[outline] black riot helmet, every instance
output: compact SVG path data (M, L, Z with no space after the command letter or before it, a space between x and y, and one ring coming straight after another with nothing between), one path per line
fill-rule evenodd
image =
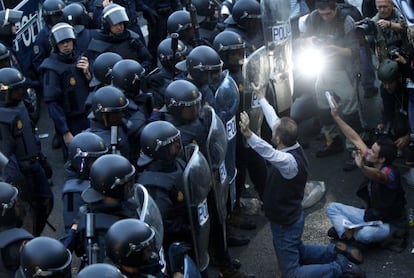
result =
M260 3L255 0L238 0L234 5L232 11L232 20L240 26L249 31L257 31L256 27L257 28L261 28L261 14Z
M105 33L109 34L110 32L110 27L117 24L124 23L126 29L128 22L129 24L129 19L125 9L124 7L117 4L110 4L103 9L102 14L102 18L101 20L102 24L101 28Z
M179 70L183 71L187 71L191 76L192 80L199 85L205 85L207 84L214 85L219 83L222 70L223 63L220 58L219 54L211 47L202 45L195 48L189 53L185 61L179 62L176 66Z
M0 43L0 68L9 67L11 67L11 61L10 56L11 58L11 53L10 51L4 44Z
M112 71L112 84L123 91L128 98L133 98L140 93L140 83L141 79L145 77L145 70L140 63L134 60L130 59L124 59L114 64Z
M142 166L147 164L153 160L166 161L173 161L176 157L181 149L181 142L180 131L172 124L166 121L156 121L150 123L146 125L142 131L140 140L141 146L141 153L138 161L138 165ZM173 145L178 148L170 148L171 145Z
M122 124L122 119L125 113L128 108L129 101L121 90L113 86L105 86L100 88L93 94L92 99L92 111L96 120L101 123L108 127Z
M12 28L16 23L20 22L21 19L23 15L23 12L18 10L9 9L5 9L5 10L0 11L0 36L6 36L12 38L14 38L16 34L13 32Z
M90 168L93 162L99 157L108 153L108 148L103 139L99 136L95 134L90 132L84 131L74 136L68 147L68 155L70 162L72 168L78 173L81 178L85 179L89 179Z
M218 9L218 2L213 0L192 0L192 4L195 6L197 14L197 20L199 23L203 21L207 18L211 18L215 17L216 12Z
M52 46L57 53L58 51L57 45L67 40L71 40L75 41L76 37L74 29L70 24L61 22L62 23L58 23L52 27L49 40Z
M14 208L18 196L18 192L17 188L9 184L4 182L0 182L0 227L13 226L16 224L16 212Z
M90 186L82 193L82 197L85 202L90 203L98 202L106 197L110 197L119 200L126 200L130 197L135 178L135 168L125 157L115 154L107 154L99 157L92 165L90 172Z
M390 83L394 81L397 81L400 76L400 72L398 64L399 63L395 61L390 59L386 59L379 65L378 70L378 79L386 83Z
M77 278L127 278L120 271L119 269L112 265L104 263L95 263L97 264L92 264L87 266L80 271L77 275Z
M21 277L54 277L58 278L71 277L71 266L72 256L70 251L58 240L48 237L41 236L33 239L26 244L21 251L20 260L20 267L18 271Z
M239 67L243 65L246 54L246 47L244 42L241 36L235 32L231 31L223 31L214 37L213 46L214 48L220 56L225 68L231 68L236 66Z
M187 123L191 122L199 117L202 96L197 87L192 83L188 81L184 80L176 80L168 85L165 91L165 102L168 112L173 115L175 119L182 123Z
M174 58L174 54L172 40L171 38L166 38L158 45L157 52L158 59L163 67L167 69L172 72L176 71L175 70L175 64L185 59L186 58L187 48L185 44L180 40L177 41L177 45L175 53L175 60Z
M146 223L140 220L131 218L117 221L108 229L105 240L106 251L108 256L116 265L137 268L140 274L158 274L162 267L159 262L158 250L157 250L155 242L155 231Z
M79 33L87 26L89 22L89 18L88 13L85 7L85 6L80 3L72 3L68 5L63 9L63 17L65 21L66 22L73 26L76 32Z
M179 38L185 43L191 43L195 36L192 23L190 13L187 11L181 10L173 12L168 18L167 21L167 30L169 34L175 33L179 33Z
M63 21L63 10L65 6L64 2L60 0L45 0L42 5L42 14L43 18L47 25L52 26L58 23Z
M95 61L93 63L93 78L90 83L90 86L93 87L103 84L103 85L107 85L111 84L112 75L111 74L113 66L119 61L123 59L122 58L119 54L112 52L105 52L96 57Z
M14 106L18 104L22 100L24 96L23 86L25 82L25 77L17 69L8 67L0 69L0 104L4 106Z

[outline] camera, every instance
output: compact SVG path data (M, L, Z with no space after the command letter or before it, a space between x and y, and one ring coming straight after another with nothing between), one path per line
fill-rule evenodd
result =
M398 58L398 54L399 55L406 57L407 57L406 53L400 48L398 47L394 47L392 48L388 51L388 55L390 59L394 60L394 59Z
M365 18L357 23L356 28L356 32L359 32L366 36L376 36L377 32L377 28L376 23L369 18Z

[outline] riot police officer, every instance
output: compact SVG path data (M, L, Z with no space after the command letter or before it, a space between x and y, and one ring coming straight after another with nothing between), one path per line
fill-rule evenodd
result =
M231 16L227 18L224 22L228 26L226 26L225 30L233 31L239 34L243 39L246 44L247 57L257 49L264 45L264 38L262 30L260 3L255 0L241 0L236 2L233 7Z
M125 277L115 266L105 263L98 263L87 266L80 271L77 275L78 278L99 278L103 277L108 278L125 278Z
M232 226L244 229L254 229L256 224L240 214L240 197L244 186L246 182L246 171L249 171L251 179L260 196L262 194L266 176L265 160L250 148L246 146L242 134L236 133L236 166L237 170L236 183L236 193L233 213L232 213L228 222ZM243 87L244 80L242 74L242 69L246 54L246 46L241 36L235 32L226 30L217 35L214 40L213 46L220 56L223 62L223 66L230 74L237 84L241 97L245 98ZM237 121L238 122L239 113L236 113ZM240 107L238 112L244 109Z
M33 239L24 246L21 252L20 261L20 266L16 273L15 277L18 278L46 277L57 278L62 277L67 278L71 278L71 268L72 256L69 250L58 240L48 237L41 236Z
M91 41L88 47L88 52L87 56L91 59L95 59L100 54L108 51L117 53L125 59L133 59L137 61L145 68L147 72L150 72L152 63L152 57L145 45L142 42L138 34L126 28L130 21L125 10L122 6L115 4L110 4L104 8L102 12L102 24L101 29Z
M182 143L184 147L191 143L195 143L199 145L202 153L206 155L206 145L205 145L208 132L208 126L202 116L201 109L201 105L202 97L200 92L194 84L186 80L177 80L168 85L165 91L165 104L167 109L167 113L163 114L163 118L167 121L172 123L174 126L180 130Z
M179 38L186 46L189 53L197 44L194 28L189 11L179 10L174 12L168 17L167 24L167 30L169 35L176 33L179 35Z
M138 157L140 148L139 147L139 140L140 134L148 119L152 111L152 96L146 93L141 91L141 80L144 78L145 70L137 61L129 59L125 59L118 62L114 65L111 73L112 77L112 84L116 87L122 90L129 101L125 126L131 148L131 152L130 157Z
M52 46L49 41L50 33L52 27L58 23L63 22L63 8L65 7L65 3L61 0L45 0L42 5L42 14L44 22L45 23L40 31L36 37L35 43L33 45L33 57L32 62L34 66L36 71L39 72L40 66L44 60L49 56L52 50Z
M137 219L124 219L116 222L110 227L105 237L106 253L111 260L128 278L141 277L160 277L162 267L155 242L155 232L149 225L142 221Z
M62 209L64 223L66 231L70 227L77 215L80 207L84 204L83 200L81 198L81 193L89 186L89 179L90 167L97 158L108 153L108 148L102 138L95 134L86 131L75 135L68 147L68 163L65 164L65 172L66 176L62 191L63 211Z
M89 21L89 17L86 8L80 3L72 3L63 8L63 15L64 21L73 26L76 33L76 49L81 52L85 52L87 49L92 37L99 31L95 29L89 29L88 27Z
M8 183L0 182L0 271L5 278L14 277L14 273L18 269L19 265L20 250L25 243L33 238L33 236L25 230L19 227L21 226L21 221L19 213L16 207L16 203L18 200L18 190Z
M143 130L141 136L141 154L138 161L138 166L145 166L145 170L140 175L137 182L144 185L157 204L163 217L164 229L164 239L163 241L166 251L171 243L175 241L182 241L188 239L189 233L189 228L187 219L183 195L182 174L186 164L183 160L178 158L181 148L181 140L179 130L170 123L165 121L155 121L147 125Z
M92 111L93 115L90 121L90 129L87 130L100 136L108 147L111 146L111 153L119 153L131 161L135 159L131 153L131 147L128 139L127 130L125 125L126 119L126 114L128 109L129 101L122 92L122 91L113 86L106 86L97 90L92 97Z
M149 90L152 94L153 98L153 103L154 109L159 110L164 106L164 92L167 86L174 80L178 73L178 71L175 67L175 64L185 59L187 51L186 45L182 41L177 38L166 38L159 44L157 50L157 54L158 60L160 64L159 71L149 76L147 81L149 85Z
M27 230L31 232L35 235L40 235L46 223L53 206L53 194L50 188L48 181L52 174L51 169L41 151L41 146L37 137L34 132L34 128L28 114L27 110L22 101L24 93L22 87L25 81L25 79L19 71L13 68L4 68L0 70L0 135L0 151L8 158L8 162L3 172L4 180L18 187L21 193L20 197L24 203L27 216L24 220Z
M192 3L196 9L197 15L197 19L199 26L198 32L201 38L207 41L211 44L215 36L225 29L223 24L219 24L218 11L218 2L209 0L193 0Z
M183 147L187 147L190 143L195 143L199 145L200 151L206 158L208 155L207 140L211 123L211 118L209 113L201 111L201 94L196 86L190 82L185 80L175 80L167 88L165 94L165 102L168 113L164 114L164 118L175 125L180 132ZM223 272L229 272L237 271L231 264L231 260L224 242L226 236L222 231L215 218L213 228L214 239L209 238L213 244L212 250L214 251L215 264L220 266ZM217 217L217 212L213 213L210 209L214 206L215 201L209 196L209 211L211 217ZM226 135L223 134L216 137L223 137ZM141 140L144 138L142 134ZM225 132L223 128L222 132Z
M53 47L53 51L50 56L44 60L40 67L43 74L44 100L48 106L49 114L53 120L62 144L63 156L65 162L67 159L67 146L75 135L89 127L89 123L85 109L85 102L89 93L89 87L88 83L91 78L91 74L89 70L89 62L87 57L79 55L74 49L76 37L73 27L66 23L57 23L51 30L50 42Z
M107 154L98 158L92 165L90 171L90 184L88 188L84 190L81 196L86 205L81 207L79 217L74 222L65 239L65 244L70 250L74 250L78 257L83 257L84 263L89 264L103 262L105 258L105 245L104 238L105 234L111 225L120 219L137 217L136 204L127 200L132 196L133 187L135 180L135 169L127 159L119 155L113 154Z
M223 62L222 62L218 53L211 47L202 45L195 48L190 52L185 61L181 61L175 65L180 70L188 73L187 78L196 85L202 94L202 105L207 104L215 108L215 101L214 94L220 82L222 71Z

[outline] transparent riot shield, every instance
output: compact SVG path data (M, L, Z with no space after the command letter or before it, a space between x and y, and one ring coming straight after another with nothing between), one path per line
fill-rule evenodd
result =
M140 184L136 184L134 188L134 199L137 204L137 213L140 220L146 223L154 229L156 234L156 244L159 251L162 246L164 229L163 226L162 217L158 207L156 203L153 199L149 194L147 190L144 186Z
M147 190L143 185L139 184L135 184L134 189L134 199L137 205L137 214L140 220L148 224L155 232L156 246L159 253L160 260L160 264L164 266L162 270L163 273L166 273L166 264L163 246L163 235L164 231L162 219L162 216L156 203L153 199L149 194Z
M243 67L244 87L242 104L245 111L249 114L250 120L250 127L255 133L260 135L260 127L263 120L263 116L255 93L252 87L252 83L261 88L267 88L266 97L270 104L274 107L277 112L284 112L290 108L292 101L293 85L292 62L292 53L291 30L289 17L290 7L290 2L283 0L263 0L261 3L262 20L265 45L254 52L249 56Z
M225 161L228 179L231 204L234 205L236 196L235 180L236 174L236 167L235 163L236 153L236 138L237 130L236 115L238 111L240 102L240 98L238 86L227 70L223 72L224 77L215 93L216 105L216 112L225 127L227 138L227 149Z
M260 87L264 87L268 84L269 78L269 65L265 47L263 46L251 54L246 60L244 64L242 69L243 79L243 89L241 97L242 109L248 113L250 120L250 129L256 134L260 136L260 128L262 124L263 120L263 113L258 100L256 93L253 88L252 83Z
M260 4L261 6L262 20L265 43L266 54L268 58L268 75L270 84L273 88L274 97L276 101L275 107L277 112L282 112L290 108L292 102L293 86L293 76L292 71L293 67L292 62L292 39L290 19L290 2L285 0L263 0Z
M209 131L206 142L207 150L207 160L210 166L212 177L212 183L215 200L215 203L220 223L225 223L227 215L227 201L229 193L229 183L225 161L227 150L227 138L226 131L222 122L215 112L213 108L209 106L204 106L204 114L207 121L210 125Z
M188 163L183 173L184 189L184 193L191 230L195 261L200 271L204 270L208 267L209 261L209 255L208 251L210 227L210 221L207 201L207 197L211 189L211 172L207 161L200 151L198 145L194 144L190 144L185 147L185 153Z

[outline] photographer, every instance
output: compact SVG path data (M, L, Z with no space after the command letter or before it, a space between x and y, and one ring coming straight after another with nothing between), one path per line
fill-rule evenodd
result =
M305 21L306 26L305 39L301 39L300 42L302 47L316 46L323 50L324 69L320 72L316 78L315 90L317 103L319 110L319 115L326 141L325 146L315 154L318 157L326 157L343 151L344 145L339 132L335 125L330 114L328 103L325 97L325 91L331 91L338 100L347 121L356 126L360 126L360 121L358 113L358 109L356 89L357 82L356 77L359 70L359 43L355 35L355 25L353 19L340 10L335 0L317 0L316 5L317 9L312 12Z
M405 49L408 45L406 34L406 27L402 20L402 16L396 8L395 10L392 0L376 0L376 5L378 12L372 19L377 25L376 44L376 54L380 62L390 57L390 50L397 48L401 49Z
M380 88L383 107L382 114L382 120L378 127L379 133L392 139L395 143L398 150L403 152L404 156L405 154L408 162L413 159L407 155L410 153L408 146L410 142L410 130L408 120L408 96L405 84L405 79L402 78L398 63L390 59L385 59L380 65L378 69L378 78L382 83Z
M366 208L362 209L355 207L335 202L328 205L327 210L327 214L334 227L328 231L328 236L341 240L351 241L366 244L382 242L397 235L396 231L403 231L406 229L405 208L406 201L404 191L400 181L400 175L397 168L393 167L392 164L397 154L397 150L395 144L392 140L384 138L377 140L370 149L355 131L341 118L339 109L336 105L331 111L332 116L346 137L354 143L358 150L354 152L355 163L361 171L364 176L364 180L358 189L357 194L366 204ZM377 221L372 223L365 223L369 221ZM346 225L347 221L352 223Z

